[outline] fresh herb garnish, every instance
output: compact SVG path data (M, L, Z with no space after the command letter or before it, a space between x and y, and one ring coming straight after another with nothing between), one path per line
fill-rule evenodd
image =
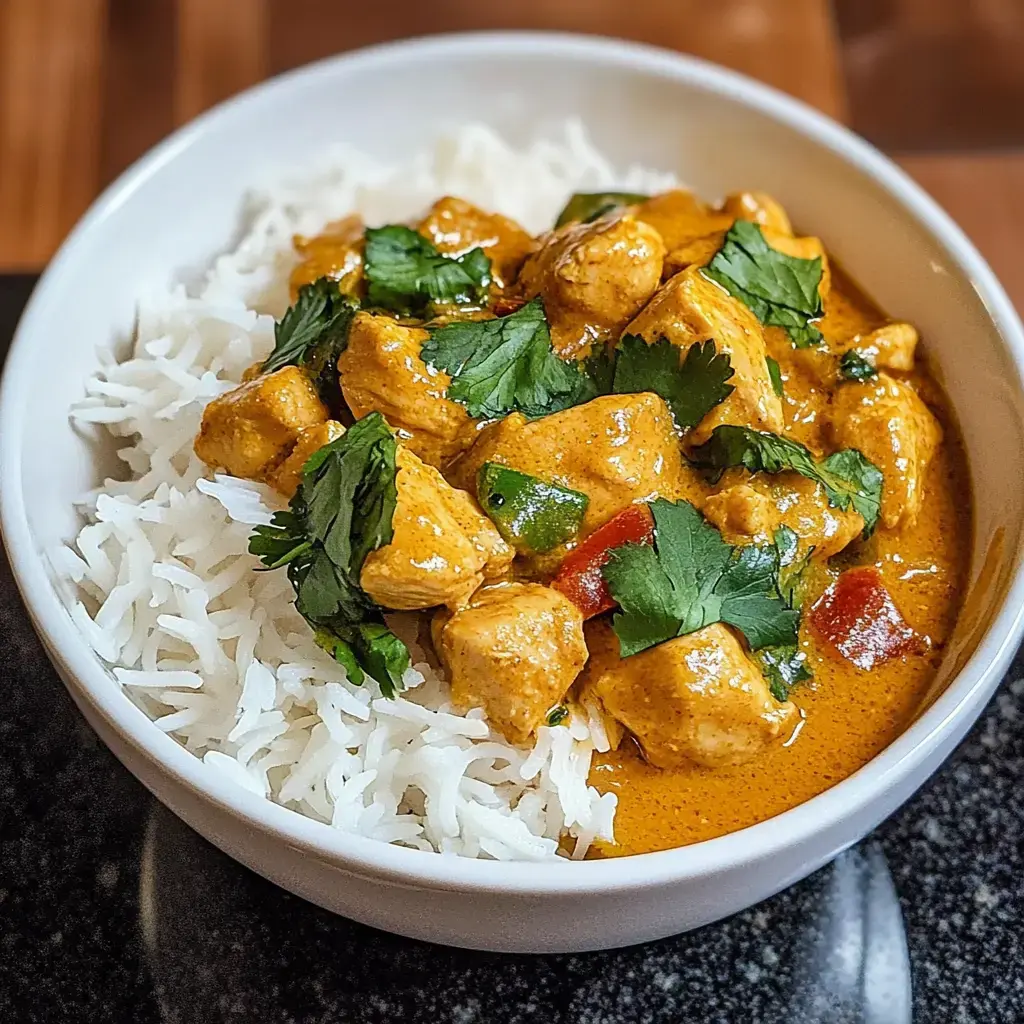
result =
M574 193L558 216L555 225L556 229L570 222L589 223L614 210L622 207L640 203L650 198L648 195L625 192L600 192L596 193Z
M807 663L806 654L795 644L764 648L754 653L773 696L779 703L788 700L791 687L801 682L807 681L813 678L813 674Z
M656 393L666 401L679 428L685 430L695 426L735 389L727 382L734 374L729 355L717 352L713 339L690 346L682 357L682 350L663 337L649 345L641 336L625 334L614 348L604 348L581 363L584 385L578 401L586 401L600 395Z
M780 558L779 589L782 597L789 608L798 608L803 604L806 575L811 563L814 547L808 547L801 556L799 552L799 537L795 531L783 524L775 530L774 539Z
M850 349L842 355L839 361L839 368L841 376L847 380L862 381L871 379L877 376L877 372L874 366L863 356L854 349Z
M790 256L770 246L758 224L738 219L726 235L723 245L702 272L750 308L761 323L785 329L795 347L809 347L821 341L822 334L811 321L823 315L823 307L819 289L822 273L822 258L806 259Z
M653 392L661 396L667 403L679 428L684 430L694 427L717 405L730 395L735 388L727 382L734 374L728 354L717 352L713 339L691 345L682 359L680 348L663 337L651 345L639 336L627 334L617 344L612 391L618 394Z
M576 399L578 404L612 393L616 363L616 349L602 346L577 363L581 376L581 382Z
M843 449L818 462L806 447L790 439L771 433L734 425L723 425L715 428L709 440L689 453L690 460L698 466L716 471L718 476L727 468L741 466L752 472L776 473L794 471L820 484L832 506L845 511L852 507L864 518L863 538L869 537L876 526L880 510L883 478L880 470L855 449Z
M568 718L570 713L568 707L563 704L558 704L551 708L546 715L546 724L551 727L558 726Z
M352 320L358 307L354 301L339 292L337 282L325 277L303 287L294 303L275 326L275 347L261 368L263 373L270 373L290 365L301 366L309 372L321 398L332 412L337 414L343 406L336 366L338 358L345 349Z
M612 618L623 658L667 640L693 632L716 622L728 623L741 631L752 649L796 643L799 612L785 606L778 589L779 553L775 545L731 547L689 502L658 499L651 504L655 525L654 545L627 544L612 550L602 572L611 594L622 610Z
M766 363L773 390L777 397L783 397L784 390L779 363L772 356L766 356Z
M364 271L367 282L367 304L403 314L422 313L429 304L460 304L477 303L484 298L491 280L491 261L481 248L475 248L457 258L444 255L425 237L404 225L390 225L367 230L365 234Z
M760 667L776 700L783 702L788 699L790 688L798 683L814 678L806 657L796 644L787 644L763 648L755 654ZM803 603L806 575L814 548L809 547L800 555L798 534L788 526L781 525L775 531L774 538L780 561L779 580L779 592L786 606L792 609L799 609Z
M350 681L360 685L366 672L379 682L383 695L392 696L402 688L402 677L411 662L407 648L384 624L380 609L361 588L359 578L366 555L390 542L393 536L393 518L397 502L396 473L397 443L381 414L374 412L355 423L345 434L316 451L306 463L302 482L287 511L275 513L270 525L256 527L249 541L249 551L260 558L267 570L285 567L296 594L295 607L313 628L317 644L347 669Z
M518 550L530 553L544 553L574 538L578 533L589 503L588 495L492 462L484 462L477 474L477 494L481 507L494 523L502 537Z
M497 418L517 410L530 417L538 417L576 405L586 380L577 365L560 360L552 349L549 329L541 300L536 298L508 316L485 320L455 322L434 330L422 347L421 355L426 363L449 374L452 379L446 393L448 398L462 403L473 418Z

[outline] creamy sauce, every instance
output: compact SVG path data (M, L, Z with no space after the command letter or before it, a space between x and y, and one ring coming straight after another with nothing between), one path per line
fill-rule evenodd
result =
M972 527L966 459L945 397L919 357L915 372L895 375L913 382L941 422L945 436L927 470L924 504L915 528L891 533L880 529L870 541L833 560L837 568L875 563L904 619L929 641L926 651L862 671L832 652L817 648L804 629L801 639L816 677L790 693L805 717L785 745L776 745L743 766L711 769L694 765L670 771L651 768L628 738L618 751L596 757L589 781L602 791L617 793L616 845L601 844L596 855L617 856L667 849L713 838L773 817L821 793L865 765L908 726L926 698L954 626L967 576ZM769 349L780 364L785 382L787 433L815 449L823 449L821 426L828 398L811 371L815 354L795 351L775 330L768 330ZM881 325L886 319L835 266L822 329L833 352L845 350L860 335ZM819 590L830 578L822 572Z

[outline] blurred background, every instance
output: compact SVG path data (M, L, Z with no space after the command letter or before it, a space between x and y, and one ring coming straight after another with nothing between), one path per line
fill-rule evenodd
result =
M365 3L348 0L0 0L0 272L38 271L99 190L159 139L209 106L273 74L326 55L409 35L471 29L542 28L621 36L703 56L764 80L849 124L898 159L961 223L980 245L1020 307L1024 297L1024 0L524 0L496 5L473 0L393 0Z

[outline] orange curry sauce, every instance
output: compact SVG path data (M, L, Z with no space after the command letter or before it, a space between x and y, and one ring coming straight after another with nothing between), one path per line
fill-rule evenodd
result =
M913 381L943 426L944 438L927 470L924 505L914 528L890 532L880 526L869 542L853 545L833 562L833 568L875 564L904 619L926 639L923 650L864 671L815 643L805 621L800 634L815 680L795 686L790 695L804 715L797 729L785 744L776 744L742 766L711 769L694 765L666 771L649 766L628 738L617 751L597 756L589 779L595 787L617 793L616 845L599 844L592 855L617 856L667 849L716 837L773 817L826 790L864 765L903 731L915 716L935 675L955 623L968 571L972 521L967 463L945 395L920 360L914 373L892 375ZM793 349L781 330L766 329L770 354L781 364L788 435L816 448L825 401L800 366L814 355ZM821 327L832 349L851 347L855 338L887 322L884 316L833 263L832 286ZM824 571L804 610L836 576Z

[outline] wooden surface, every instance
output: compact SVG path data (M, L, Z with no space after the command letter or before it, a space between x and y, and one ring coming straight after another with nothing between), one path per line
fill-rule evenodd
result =
M462 29L543 28L621 36L696 54L756 76L846 121L886 146L961 222L997 268L1020 305L1024 302L1024 148L1024 42L1023 0L835 0L602 0L520 0L515 4L482 4L477 0L396 0L363 5L346 0L0 0L0 272L39 269L100 189L160 138L207 107L272 74L325 55L400 36Z

